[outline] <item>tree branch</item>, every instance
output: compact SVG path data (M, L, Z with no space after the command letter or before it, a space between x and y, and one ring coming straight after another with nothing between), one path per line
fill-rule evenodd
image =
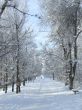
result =
M9 0L5 0L4 4L3 4L1 9L0 16L0 18L3 13L6 7Z
M79 31L75 39L76 41L77 39L82 32L82 30L80 31Z
M25 15L28 15L34 17L38 17L36 18L41 19L41 17L36 14L35 15L33 14L28 13L23 11L19 9L14 5L7 5L7 7L11 7L15 9L21 13Z

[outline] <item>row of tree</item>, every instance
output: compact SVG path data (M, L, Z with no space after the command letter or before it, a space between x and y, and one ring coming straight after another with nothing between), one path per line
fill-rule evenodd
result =
M33 16L37 17L34 15L28 14L27 11L26 7L27 1L23 0L19 1L20 0L3 0L1 1L0 2L0 86L7 94L8 85L12 85L12 91L14 91L14 86L16 83L16 93L18 93L22 90L20 90L21 83L22 81L24 86L25 85L25 81L28 80L34 79L37 75L38 73L41 74L41 70L42 66L41 61L40 63L41 58L39 54L39 52L37 52L37 47L34 41L34 34L32 28L27 24L28 20L28 16Z
M41 8L43 9L42 13L45 20L42 21L44 21L50 25L51 29L51 34L49 36L50 41L51 41L55 44L54 53L55 51L54 56L50 58L52 58L57 61L58 57L60 61L61 58L61 62L60 64L64 66L61 66L64 70L63 72L65 73L66 78L67 82L69 79L69 89L73 89L74 85L75 75L76 77L77 71L77 65L79 64L79 60L78 55L79 57L77 45L78 43L78 39L80 35L81 38L82 29L81 31L82 9L82 1L80 0L49 0L42 1L40 3ZM59 55L55 55L55 53L57 53L56 49L59 49L61 51L60 56ZM48 65L49 67L52 66L57 67L51 63L53 65ZM59 66L59 70L61 70L60 68L60 66ZM63 58L62 60L62 56L63 54ZM57 57L55 58L53 58L55 56ZM46 63L50 62L46 59L48 62ZM54 52L49 52L52 53ZM61 64L62 63L64 64Z
M35 79L37 75L44 74L49 75L49 73L54 80L56 78L55 77L60 80L60 79L65 81L67 85L68 81L69 83L69 89L73 89L74 87L74 81L78 79L77 76L81 77L81 74L79 74L78 65L79 65L79 63L81 68L81 63L78 59L82 57L80 50L77 47L79 40L78 40L81 36L81 31L82 33L81 27L82 13L81 15L82 9L82 5L81 0L52 0L47 0L43 1L43 0L40 1L40 5L42 10L43 17L39 17L38 15L33 15L29 14L27 9L26 8L27 1L21 0L21 2L17 0L2 0L0 3L0 87L3 87L3 91L4 89L6 94L8 86L8 85L12 85L12 91L14 91L14 84L16 84L16 93L18 93L22 90L20 90L21 83L22 81L24 86L25 85L25 81ZM43 23L48 24L49 24L50 31L51 30L49 35L48 36L50 41L52 41L51 44L48 40L48 44L44 46L42 51L37 51L37 47L34 41L34 33L30 26L28 25L29 17L27 16L36 17L42 19Z

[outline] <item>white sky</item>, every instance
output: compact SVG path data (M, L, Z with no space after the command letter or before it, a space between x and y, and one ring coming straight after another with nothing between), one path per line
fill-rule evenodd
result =
M38 18L34 17L29 17L30 20L29 20L34 30L37 35L36 40L38 47L41 48L40 45L41 44L45 44L45 43L47 39L45 36L49 33L47 32L42 32L40 31L45 29L43 29L43 25L42 27L40 23L41 22ZM28 7L29 5L29 13L36 15L35 14L41 15L40 14L40 10L38 2L38 0L29 0Z

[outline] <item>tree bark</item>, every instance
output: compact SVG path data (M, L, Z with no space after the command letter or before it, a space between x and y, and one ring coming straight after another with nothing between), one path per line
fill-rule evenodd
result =
M5 93L7 93L8 85L8 76L6 72L5 80L5 84L6 82L5 87Z
M73 89L73 83L74 79L73 70L72 66L73 68L72 64L73 66L72 61L72 52L71 54L72 50L72 46L70 42L69 42L68 46L69 44L69 63L70 67L69 80L69 88L70 90Z
M19 93L20 91L20 84L19 71L19 42L18 29L18 25L16 23L16 31L17 43L17 75L16 79L17 77L16 82L16 93Z
M14 89L15 79L13 74L12 81L12 92L14 92Z

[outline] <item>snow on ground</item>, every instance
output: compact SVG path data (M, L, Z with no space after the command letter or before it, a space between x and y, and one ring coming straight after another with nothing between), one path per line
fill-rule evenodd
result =
M67 88L63 85L65 84L56 81L52 81L52 80L47 78L41 79L39 78L33 82L31 82L27 83L25 87L21 87L22 89L20 94L16 94L11 92L11 88L10 87L7 94L6 94L2 91L0 91L0 110L82 110L82 91L81 91L77 94L76 95L71 91L67 90Z

